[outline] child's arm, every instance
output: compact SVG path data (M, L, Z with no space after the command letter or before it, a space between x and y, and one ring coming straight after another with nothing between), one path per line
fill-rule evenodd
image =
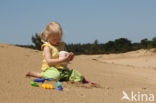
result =
M51 53L51 49L47 46L45 46L43 51L45 56L45 59L49 65L56 64L64 62L66 62L70 61L71 55L66 56L65 58L59 59L52 59Z

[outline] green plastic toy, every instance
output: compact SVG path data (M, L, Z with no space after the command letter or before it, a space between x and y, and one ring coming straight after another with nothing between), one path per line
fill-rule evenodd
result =
M39 87L39 85L35 82L31 81L30 83L32 86Z

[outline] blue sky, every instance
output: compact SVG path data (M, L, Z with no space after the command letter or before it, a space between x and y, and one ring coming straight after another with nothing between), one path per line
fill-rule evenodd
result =
M104 43L108 42L108 41L123 37L127 38L133 42L138 42L142 39L146 38L151 39L156 36L156 0L0 0L0 36L1 34L0 41L1 43L20 44L32 44L31 38L35 33L39 33L44 30L45 26L52 21L58 21L62 26L64 34L63 40L67 43L93 43L96 38L99 42Z

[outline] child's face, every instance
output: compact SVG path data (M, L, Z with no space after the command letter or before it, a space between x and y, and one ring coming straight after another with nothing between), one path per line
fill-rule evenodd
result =
M61 37L59 36L52 36L54 37L50 37L48 38L49 42L53 45L57 45L55 46L59 45L60 41L61 43Z

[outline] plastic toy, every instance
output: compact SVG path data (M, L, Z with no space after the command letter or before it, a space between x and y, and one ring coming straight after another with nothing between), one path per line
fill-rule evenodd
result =
M60 51L59 54L59 59L63 58L68 56L70 54L66 51ZM67 64L70 62L65 62L61 64L65 65L63 66L66 66L67 69Z
M63 88L62 87L57 89L60 91L63 91Z
M52 88L60 91L64 91L63 90L62 86L61 88Z
M49 84L41 84L40 87L47 89L53 89L61 91L63 91L63 88L60 82L58 80L57 85L58 88L54 88L53 85ZM30 83L32 86L39 87L39 84L35 82L42 82L42 83L46 80L52 80L52 78L46 78L48 79L41 78L39 79L33 79L35 80L30 82Z
M63 88L60 82L58 80L57 85L58 89L56 89L62 91L63 89Z
M47 89L52 89L53 87L53 85L49 84L42 84L41 87Z
M39 85L35 82L31 81L30 84L33 86L38 87Z
M58 80L57 85L57 87L60 88L62 88L62 86L60 82Z
M45 78L42 78L38 79L34 79L34 82L39 82L44 83L46 79L47 80L52 80L54 78L50 78L44 79Z

